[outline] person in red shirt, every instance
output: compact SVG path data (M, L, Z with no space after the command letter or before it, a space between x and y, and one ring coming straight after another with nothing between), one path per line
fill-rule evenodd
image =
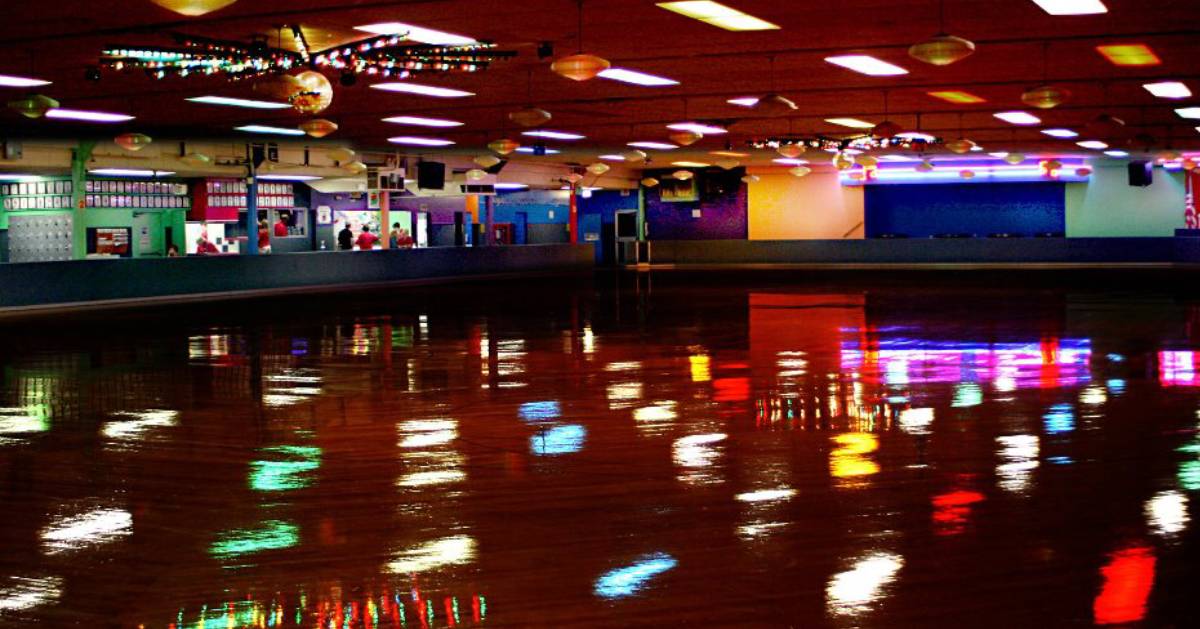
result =
M289 232L288 226L284 219L284 215L280 214L279 218L274 227L274 237L287 237Z
M265 219L259 222L258 241L259 254L267 254L271 253L270 231L268 225Z
M364 225L361 233L355 242L355 245L361 250L371 250L379 239L377 236L370 232L369 226Z
M206 235L202 235L197 241L197 248L196 255L206 255L219 254L220 250L210 241L208 239Z

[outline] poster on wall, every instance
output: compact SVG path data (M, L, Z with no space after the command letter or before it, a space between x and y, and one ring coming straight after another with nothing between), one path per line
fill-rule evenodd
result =
M319 206L316 211L316 221L318 225L328 225L333 223L333 212L331 206Z
M377 190L368 191L368 209L380 209L381 205L381 193Z
M699 200L699 195L697 182L695 178L684 180L672 178L665 178L659 185L661 202L694 202Z

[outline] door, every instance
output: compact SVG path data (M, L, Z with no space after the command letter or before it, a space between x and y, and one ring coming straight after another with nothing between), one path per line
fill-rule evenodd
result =
M579 216L581 239L582 243L590 244L594 247L595 253L595 259L597 264L603 264L603 245L601 216L597 213L593 214L584 214Z
M454 246L459 247L465 246L466 242L466 238L464 214L463 212L455 212L454 217Z
M414 230L415 246L422 248L429 246L430 236L429 212L416 212L416 221Z
M161 225L157 215L148 213L135 213L133 217L133 245L134 257L165 257Z
M494 244L501 245L509 245L513 244L513 228L512 224L506 223L493 224L494 233L493 231Z
M515 212L512 226L513 230L512 234L513 244L523 245L527 243L527 237L526 232L528 217L527 212Z

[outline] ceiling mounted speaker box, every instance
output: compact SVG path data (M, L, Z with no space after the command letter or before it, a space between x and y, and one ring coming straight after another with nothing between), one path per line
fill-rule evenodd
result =
M418 176L417 180L419 189L435 189L439 190L445 188L445 180L446 168L444 163L427 161L418 163Z
M1153 184L1153 167L1152 163L1145 161L1135 161L1128 164L1129 180L1129 185L1139 187L1147 187Z

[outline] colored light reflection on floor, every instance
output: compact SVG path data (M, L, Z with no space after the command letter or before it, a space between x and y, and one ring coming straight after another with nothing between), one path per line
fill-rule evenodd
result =
M887 552L879 552L870 554L854 561L852 569L833 575L826 588L827 608L832 615L858 615L868 611L885 596L885 587L894 581L904 562L901 556Z
M1156 559L1152 549L1146 546L1136 546L1111 553L1109 563L1100 569L1104 584L1094 602L1093 609L1095 623L1100 625L1134 623L1143 619L1146 613L1146 604L1152 590L1155 578Z
M652 578L673 568L677 565L677 561L669 555L664 553L655 553L641 558L631 565L610 571L600 576L595 583L594 592L599 598L614 599L632 596L645 587Z
M268 519L255 528L237 529L221 534L216 542L209 548L209 553L219 559L229 559L271 550L278 550L293 547L300 542L299 528L290 522Z
M271 459L251 461L250 487L256 491L271 492L294 490L310 486L314 482L311 473L321 466L321 448L302 446L278 446L265 448L260 451L263 455L275 457Z
M932 517L936 534L945 536L956 535L964 533L971 512L972 506L984 500L984 496L979 492L957 489L933 497L932 502L934 509Z
M474 538L466 535L455 535L412 546L399 552L387 566L389 572L397 574L415 574L446 566L467 564L474 561L477 550L477 544Z
M82 514L61 518L48 525L41 533L44 551L48 554L57 554L115 541L133 533L133 515L122 509L97 509Z
M530 449L533 454L541 456L553 456L574 453L580 451L583 447L586 435L586 429L579 425L567 425L563 426L556 426L540 432L530 438Z
M850 487L863 487L868 484L861 478L876 474L880 471L880 465L866 456L878 450L879 446L878 436L868 433L847 433L836 435L832 438L837 447L831 452L830 471L835 478L847 480L843 485Z

